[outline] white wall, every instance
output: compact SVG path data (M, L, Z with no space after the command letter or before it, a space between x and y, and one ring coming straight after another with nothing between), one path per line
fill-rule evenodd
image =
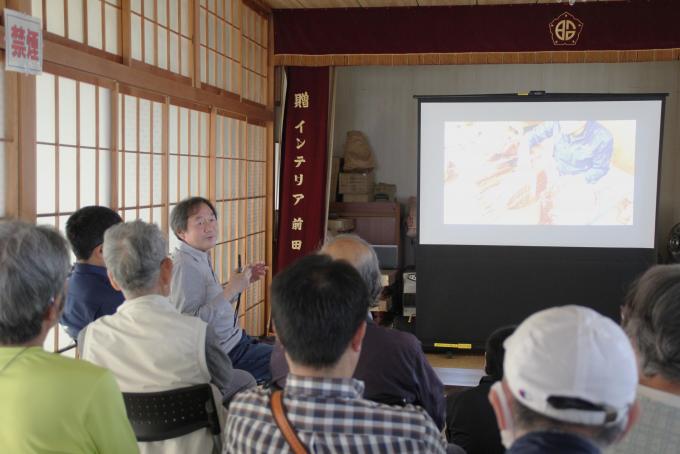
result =
M373 66L336 68L335 119L333 145L335 155L342 155L346 132L355 129L365 132L373 148L378 164L375 181L397 184L397 197L402 200L417 192L417 103L413 95L443 95L513 93L541 90L548 92L611 93L670 93L666 105L657 236L657 244L664 252L668 233L672 225L680 221L680 140L679 122L680 62L653 62L647 63L595 64L486 65L450 66L405 66L393 67Z

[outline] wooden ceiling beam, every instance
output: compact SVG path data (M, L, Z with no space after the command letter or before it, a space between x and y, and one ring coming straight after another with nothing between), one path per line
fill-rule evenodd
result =
M568 4L568 0L261 0L273 9L302 9L325 8L346 8L359 7L364 8L418 6L424 7L431 6L473 6L496 5L559 3L561 1ZM626 0L587 0L588 2L624 1ZM581 3L584 0L576 0Z
M226 111L245 114L247 118L265 122L273 121L274 117L273 110L253 103L239 100L237 97L223 96L199 89L173 79L154 74L94 55L89 54L74 48L53 42L48 38L43 40L44 48L44 61L56 65L84 72L96 77L104 78L161 95L172 93L174 98L182 99L209 107L216 107ZM0 40L0 48L4 49L4 40ZM0 34L4 34L4 26L0 26Z

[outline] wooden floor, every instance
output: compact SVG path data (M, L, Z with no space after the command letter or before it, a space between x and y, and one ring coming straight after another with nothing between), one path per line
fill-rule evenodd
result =
M451 355L443 353L428 353L426 356L431 366L439 368L452 368L475 369L484 369L484 355L458 354L453 354Z
M426 354L427 359L434 369L443 384L447 387L472 387L477 385L480 379L484 374L484 357L481 355L465 355L457 354L451 355L438 353L436 354Z

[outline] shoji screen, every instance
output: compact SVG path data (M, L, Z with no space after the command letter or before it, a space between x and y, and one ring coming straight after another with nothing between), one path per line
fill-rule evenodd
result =
M222 282L227 282L230 273L238 266L237 256L241 255L243 264L265 260L265 191L266 187L265 166L265 128L217 113L215 124L216 136L215 144L216 154L215 162L216 174L215 194L216 206L220 223L220 235L213 256L215 271ZM243 295L239 313L241 324L249 333L260 334L264 331L264 281L252 285Z
M246 160L248 168L247 180L246 239L246 253L250 261L265 261L265 252L266 236L265 232L266 222L266 128L258 125L248 124L247 129L247 156ZM248 332L259 334L264 332L266 322L264 301L265 295L265 288L264 281L262 280L252 286L246 297L245 327Z
M191 4L190 0L131 0L131 50L133 59L188 77L191 75L193 57L192 40Z
M46 31L83 44L117 55L121 55L121 38L120 33L121 11L121 0L31 0L33 15L42 19Z
M240 11L240 0L200 0L200 14L199 18L200 38L200 82L234 93L241 93L241 87L239 79L240 63L240 29L239 25Z
M36 179L37 191L37 223L53 225L63 231L68 217L78 208L92 204L109 205L111 200L111 104L110 88L44 73L36 78L37 91L41 95L36 97L37 125L36 135L37 171ZM72 341L60 328L49 336L45 346L48 350L62 348Z
M242 63L243 61L242 73L243 97L252 101L262 104L266 104L267 88L267 74L268 66L267 62L268 38L268 23L266 18L246 6L243 6L243 16Z
M164 177L163 126L163 104L157 101L127 94L119 94L119 150L117 154L118 188L118 207L122 216L125 221L140 219L162 226Z
M170 211L178 201L190 196L202 196L208 199L209 167L209 142L210 116L208 112L172 104L169 108L169 167L168 174ZM172 251L178 240L170 232L169 237L170 248Z
M63 230L67 217L80 207L94 204L109 205L111 200L111 115L111 93L108 88L64 77L44 73L36 78L36 89L40 94L36 99L37 119L37 222L56 226Z

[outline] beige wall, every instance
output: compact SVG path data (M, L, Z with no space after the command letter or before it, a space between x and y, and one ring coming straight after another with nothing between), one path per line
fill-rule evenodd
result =
M673 224L680 221L680 197L674 196L680 192L680 133L679 129L680 62L652 62L650 63L505 65L366 67L341 67L337 69L335 120L333 143L335 155L341 155L347 130L358 129L366 133L374 150L379 167L376 172L377 181L397 183L397 194L400 200L417 193L417 103L413 95L436 95L512 93L542 90L550 92L609 93L670 93L666 103L657 238L657 245L664 254L668 232Z

